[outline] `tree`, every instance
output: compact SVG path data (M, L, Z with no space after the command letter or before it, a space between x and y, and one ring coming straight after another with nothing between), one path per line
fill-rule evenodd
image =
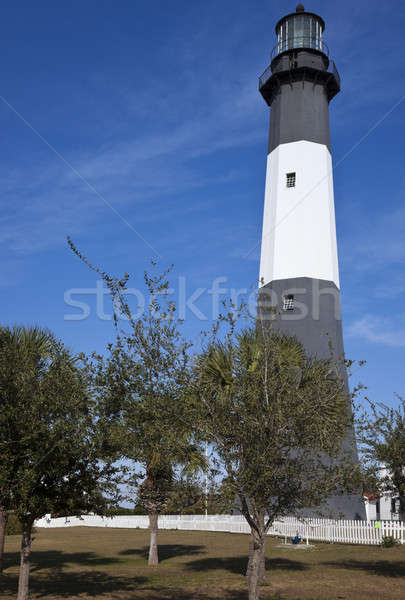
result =
M375 404L369 401L370 411L364 414L359 426L359 434L360 446L364 460L369 470L377 474L384 468L384 476L376 478L377 493L386 494L393 494L398 495L400 519L405 522L405 399L398 396L398 405L394 407L389 407L383 404Z
M107 358L99 355L94 357L93 370L98 393L104 407L103 425L109 433L111 444L119 449L120 453L134 465L128 481L129 486L137 488L138 501L148 511L150 527L149 565L158 565L158 549L157 540L159 515L167 506L172 488L176 467L180 465L187 472L193 472L205 466L204 457L200 445L193 435L191 409L185 391L188 384L190 344L182 337L175 303L170 300L169 293L168 270L159 275L144 273L144 281L149 300L141 315L135 319L126 297L129 274L120 279L114 278L90 263L69 239L70 246L75 254L93 270L100 275L110 291L115 309L114 320L117 337L115 343L109 345ZM135 465L142 466L141 472L134 471ZM117 313L123 317L121 324Z
M49 338L46 332L42 332L35 328L25 332L21 329L16 328L12 331L7 328L1 327L0 332L0 446L2 460L0 467L0 573L3 569L3 558L8 516L9 511L13 508L12 499L12 483L14 479L16 465L10 439L15 433L13 429L14 424L8 413L13 407L13 402L17 394L18 379L15 365L13 361L15 356L17 340L24 338L25 354L35 351L38 357L45 357L49 355L50 347Z
M30 554L33 522L47 513L75 514L90 510L103 510L108 502L102 492L112 494L115 489L113 477L115 471L111 465L99 463L100 450L95 429L95 401L90 392L86 372L75 357L50 332L36 328L14 328L2 328L0 339L0 451L2 458L0 473L0 490L7 509L13 509L22 524L21 560L17 600L27 600L29 593Z
M231 514L234 508L235 502L235 498L228 495L225 489L226 485L224 481L218 482L211 472L207 480L195 475L183 475L181 472L174 480L168 503L164 514L186 514L201 515L206 513L215 515L222 514Z
M120 449L120 453L133 464L128 481L130 489L136 488L138 502L148 511L150 527L149 565L158 565L158 547L157 542L159 514L166 508L172 489L176 466L180 465L192 471L204 465L201 449L193 439L184 391L187 369L186 345L179 336L176 323L165 321L172 313L173 307L161 317L161 306L153 299L151 308L140 320L136 321L128 334L121 332L115 344L109 346L110 356L97 358L96 377L100 397L103 403L106 426ZM152 296L156 298L157 288L161 292L161 281L144 276Z
M261 328L260 323L237 333L235 315L231 312L224 320L231 326L222 342L215 337L196 360L193 392L200 425L204 435L209 438L217 458L219 467L226 476L226 487L229 493L239 498L240 509L250 526L252 543L247 573L249 600L259 599L259 583L264 561L265 536L275 519L313 507L319 507L331 495L349 486L357 471L357 465L352 463L352 453L342 457L342 443L346 439L352 420L349 399L339 373L338 365L330 361L307 358L301 344L295 339L274 333L270 327Z
M172 514L176 515L189 514L203 514L206 506L205 488L200 478L194 474L184 474L180 472L174 478L172 482L171 492L164 510L165 514Z

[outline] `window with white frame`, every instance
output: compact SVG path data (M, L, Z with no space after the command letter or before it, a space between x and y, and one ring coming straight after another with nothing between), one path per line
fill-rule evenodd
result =
M295 306L294 299L294 295L290 294L283 297L283 310L286 311L290 311L294 310Z
M288 188L292 188L296 186L296 172L286 173L286 187Z

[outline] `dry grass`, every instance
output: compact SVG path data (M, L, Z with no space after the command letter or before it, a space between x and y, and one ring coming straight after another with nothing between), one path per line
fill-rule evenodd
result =
M160 532L160 551L161 565L157 568L149 568L146 563L147 531L137 530L71 528L73 529L38 530L33 546L31 590L33 599L55 600L70 599L131 600L242 600L247 598L243 573L247 559L248 537L243 535L197 532L164 531ZM405 547L385 548L319 544L309 550L278 547L279 540L269 539L267 549L267 585L262 588L262 600L403 600L405 596ZM18 569L18 536L9 536L6 543L6 567L4 575L0 577L0 600L15 599Z

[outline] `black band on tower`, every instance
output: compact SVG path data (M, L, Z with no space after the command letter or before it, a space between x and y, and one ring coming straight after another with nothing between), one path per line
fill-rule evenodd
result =
M322 144L330 149L330 131L328 99L324 85L320 83L315 83L304 81L288 84L282 84L273 98L271 110L268 154L281 144L305 140Z

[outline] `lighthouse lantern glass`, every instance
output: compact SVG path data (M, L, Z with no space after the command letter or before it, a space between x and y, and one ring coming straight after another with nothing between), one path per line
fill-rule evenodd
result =
M322 35L323 27L319 19L315 15L305 14L294 14L283 20L279 27L277 32L278 38L278 54L285 51L300 48L308 48L323 51Z

